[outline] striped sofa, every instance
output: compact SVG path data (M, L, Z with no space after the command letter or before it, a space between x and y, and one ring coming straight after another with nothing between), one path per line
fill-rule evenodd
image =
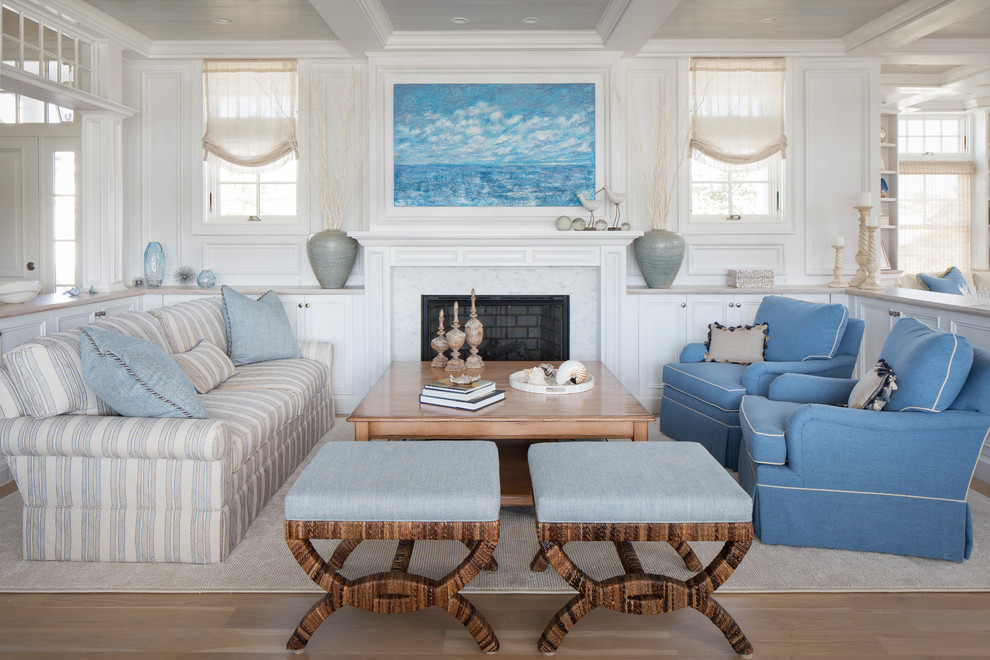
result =
M331 344L324 342L300 342L301 358L238 366L236 375L200 397L210 415L208 419L122 417L115 414L83 383L78 330L27 341L5 354L0 362L0 453L5 455L24 502L22 547L24 559L75 561L217 563L233 550L263 506L333 422L334 409L330 386ZM90 324L154 342L171 354L188 352L203 338L225 348L226 336L219 298L191 301L146 312L132 312Z

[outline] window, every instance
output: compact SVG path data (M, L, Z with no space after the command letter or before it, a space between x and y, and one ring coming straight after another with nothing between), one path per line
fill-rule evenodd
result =
M76 115L73 110L14 93L0 92L0 124L19 124L42 123L53 124L72 123L75 119Z
M898 213L898 267L907 272L943 271L953 265L965 272L972 269L972 220L971 181L975 168L971 161L900 161Z
M297 161L292 161L274 170L255 169L255 171L228 168L222 164L207 164L208 217L216 221L242 221L246 218L257 221L264 217L266 222L288 221L297 215Z
M92 92L92 44L65 32L41 19L30 16L13 7L4 4L2 8L2 60L4 64L21 69L31 74L87 92Z
M204 85L206 124L203 139L207 200L207 222L238 223L245 221L295 222L297 213L297 149L295 131L297 100L297 63L293 60L209 60L204 62Z
M691 132L691 205L692 223L755 222L778 222L781 216L783 172L782 162L786 147L783 112L785 61L781 58L696 58L691 60L692 123Z
M77 286L79 279L77 243L78 222L76 181L77 177L76 155L75 151L53 151L52 156L51 202L52 206L52 234L54 245L54 284L56 293Z
M696 216L707 216L716 221L762 218L779 215L781 198L781 169L779 161L763 163L758 169L734 171L715 168L698 159L693 159L691 165L692 195L692 214Z
M966 130L967 122L963 116L923 116L898 119L898 150L901 155L907 154L944 155L966 155L968 151L968 138Z

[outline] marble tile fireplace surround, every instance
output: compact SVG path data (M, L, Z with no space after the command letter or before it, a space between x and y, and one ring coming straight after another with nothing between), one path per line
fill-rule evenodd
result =
M479 295L568 295L570 299L570 358L603 361L614 373L619 363L619 342L627 268L627 247L641 232L549 232L525 234L489 231L472 233L375 231L350 233L364 247L365 287L368 315L368 375L373 383L392 360L420 360L420 298L422 294L469 296L473 287ZM460 324L467 319L466 309Z

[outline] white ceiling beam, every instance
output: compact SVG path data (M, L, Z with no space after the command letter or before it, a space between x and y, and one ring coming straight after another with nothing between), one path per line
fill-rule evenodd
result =
M370 52L383 51L394 29L380 0L308 0L341 42L352 55L361 57Z
M841 38L849 55L863 57L878 57L891 52L941 29L990 8L990 0L910 0Z
M603 13L597 28L607 50L619 51L629 54L637 54L653 36L681 1L679 0L611 0Z

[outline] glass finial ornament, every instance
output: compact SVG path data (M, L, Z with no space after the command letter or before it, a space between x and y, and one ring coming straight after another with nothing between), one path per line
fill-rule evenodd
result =
M200 288L211 288L215 286L216 282L216 278L211 270L207 269L203 269L199 274L196 281Z
M146 286L150 288L160 288L164 279L165 269L165 262L163 248L159 242L150 242L146 248L144 255L144 274Z

